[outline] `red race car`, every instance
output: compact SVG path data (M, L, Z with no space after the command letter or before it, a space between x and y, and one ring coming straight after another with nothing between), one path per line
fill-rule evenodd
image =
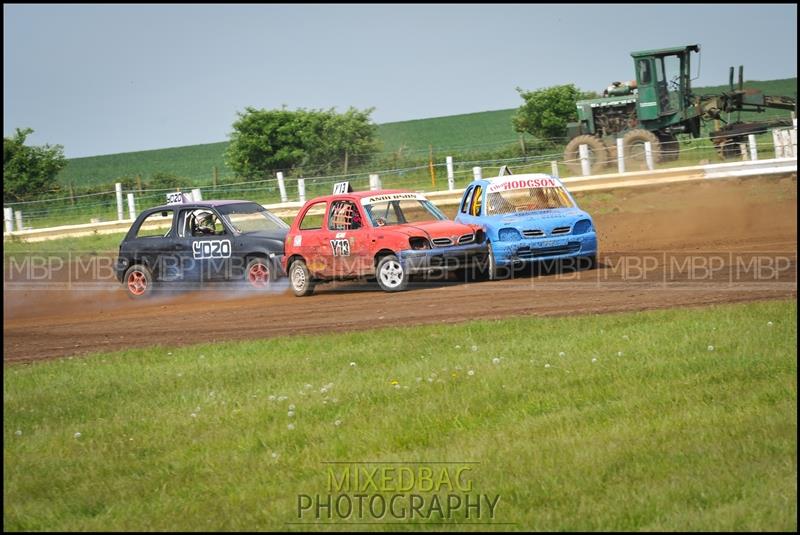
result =
M456 223L450 220L422 194L403 190L375 190L371 191L341 193L313 199L307 202L297 215L286 237L283 265L296 296L311 295L317 282L368 277L375 277L383 290L391 292L405 290L411 274L435 270L450 270L467 267L477 259L485 260L488 251L484 232L479 226Z

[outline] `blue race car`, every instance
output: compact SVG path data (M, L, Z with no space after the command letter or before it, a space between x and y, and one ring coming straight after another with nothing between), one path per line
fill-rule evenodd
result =
M501 176L488 179L475 180L465 189L455 221L466 224L478 224L484 228L489 242L488 254L489 260L488 275L491 280L498 278L498 270L506 272L524 263L552 260L576 259L592 269L596 264L598 246L593 220L589 214L580 209L572 196L558 179L545 174L522 174Z

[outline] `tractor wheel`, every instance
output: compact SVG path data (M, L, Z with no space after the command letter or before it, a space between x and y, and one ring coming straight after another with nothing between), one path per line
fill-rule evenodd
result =
M726 139L716 143L716 148L718 153L723 160L728 160L741 158L741 152L739 143L734 139Z
M660 143L657 136L652 132L642 129L636 129L630 131L624 135L623 142L626 165L626 169L635 170L646 169L645 143L650 141L651 145L653 164L661 162L661 150Z
M590 163L590 173L595 174L605 167L608 159L606 147L600 138L590 135L581 135L572 139L567 145L564 152L564 157L566 165L573 173L582 174L582 169L579 150L580 145L585 144L588 146L589 159Z
M661 160L665 162L678 160L680 153L680 145L677 139L673 134L667 133L659 133L658 136L661 147Z

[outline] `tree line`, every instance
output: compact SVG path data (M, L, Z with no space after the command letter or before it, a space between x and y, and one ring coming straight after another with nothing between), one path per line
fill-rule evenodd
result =
M243 180L257 180L273 176L278 169L290 176L312 176L340 172L346 175L349 170L369 162L381 148L377 135L377 126L370 117L375 108L360 110L352 107L342 113L329 109L260 109L247 106L243 112L238 112L225 156L225 163ZM4 137L4 202L16 202L33 199L58 187L56 176L67 164L62 145L28 146L25 142L32 128L16 129L15 135ZM576 101L582 98L593 98L597 94L580 92L572 83L529 92L517 87L523 102L511 120L516 132L531 134L542 148L553 145L553 139L565 136L567 123L577 119ZM180 177L167 173L154 173L146 187L168 188L180 185ZM138 186L131 177L120 177L126 188Z

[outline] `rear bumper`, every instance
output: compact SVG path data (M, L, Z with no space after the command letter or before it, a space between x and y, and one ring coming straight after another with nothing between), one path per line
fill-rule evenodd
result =
M452 270L470 266L474 261L485 259L488 254L488 247L486 243L419 250L404 250L399 252L397 256L404 268L410 273L416 273L434 270Z
M121 284L123 281L124 275L130 264L129 260L124 257L117 257L114 268L116 278Z
M494 242L492 245L496 263L501 265L525 263L546 260L553 260L597 255L597 240L595 232L590 232L582 235L570 236L556 240L526 240L514 242Z

